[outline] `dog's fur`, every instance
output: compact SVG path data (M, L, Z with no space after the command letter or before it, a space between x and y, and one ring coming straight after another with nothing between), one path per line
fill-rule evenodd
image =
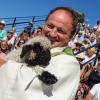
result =
M27 64L28 67L36 67L37 65L44 68L48 65L51 58L50 49L51 44L50 42L46 37L42 36L38 36L34 38L29 40L23 47L9 53L7 56L8 59L13 60L20 63L24 63ZM57 82L57 78L52 74L48 72L43 70L43 72L42 73L38 75L38 78L44 83L48 85L51 85Z

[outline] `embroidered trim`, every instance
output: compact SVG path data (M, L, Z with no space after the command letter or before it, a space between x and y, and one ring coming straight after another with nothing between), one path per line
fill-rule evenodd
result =
M63 51L59 52L55 52L50 55L53 57L66 53L65 54L69 55L74 56L72 49L69 47L65 48Z
M41 67L37 65L38 66L33 67L32 70L34 72L38 75L42 75L41 74L44 70L45 69Z

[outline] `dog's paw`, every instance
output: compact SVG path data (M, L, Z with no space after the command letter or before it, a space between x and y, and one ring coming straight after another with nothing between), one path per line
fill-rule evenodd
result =
M46 71L43 71L41 75L38 76L38 77L41 81L47 85L52 85L54 84L59 80L56 78L57 77L52 74Z

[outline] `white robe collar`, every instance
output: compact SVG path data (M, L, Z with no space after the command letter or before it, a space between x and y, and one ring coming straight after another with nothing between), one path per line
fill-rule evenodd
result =
M63 52L63 50L67 47L55 47L57 48L52 48L51 51L51 53L59 52Z

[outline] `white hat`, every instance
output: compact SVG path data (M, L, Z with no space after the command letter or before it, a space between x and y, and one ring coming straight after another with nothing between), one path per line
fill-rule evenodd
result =
M83 34L86 32L82 31L77 32Z
M95 25L94 24L93 29L97 29L98 27L99 26Z
M77 45L78 44L82 46L83 44L83 42L79 40L78 41L74 43Z
M84 60L84 53L80 53L78 54L74 57L79 58Z
M0 21L1 24L5 25L5 21L3 20Z

